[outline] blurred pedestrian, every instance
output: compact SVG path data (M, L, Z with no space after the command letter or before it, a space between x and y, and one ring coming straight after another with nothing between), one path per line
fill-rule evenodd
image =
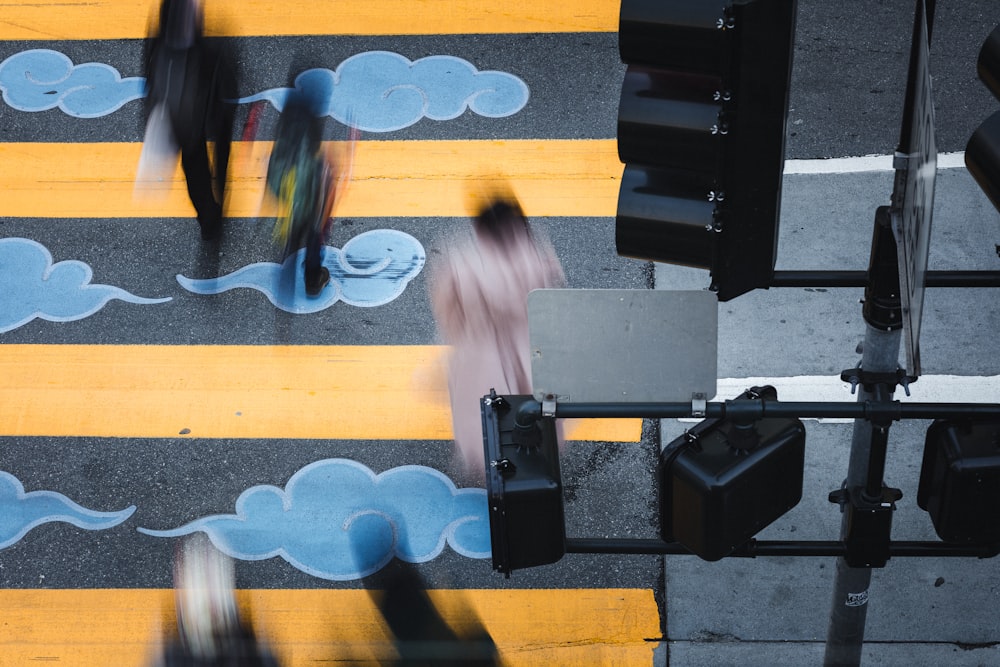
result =
M173 147L173 157L179 149L189 196L196 212L203 240L217 238L221 230L227 171L234 120L234 106L229 100L235 99L235 74L231 60L219 44L204 38L201 0L162 0L157 31L147 45L146 82L147 144L156 144L161 152L167 143ZM214 142L213 156L209 158L208 141Z
M394 638L394 646L398 657L381 663L387 667L497 667L502 664L497 646L471 606L460 600L450 606L452 618L460 620L460 628L453 627L434 603L427 590L426 583L413 564L395 560L374 578L378 578L380 588L369 590Z
M471 235L454 239L431 268L431 305L443 338L451 348L448 371L454 438L458 455L465 472L480 480L486 477L479 400L493 388L501 395L531 394L531 381L527 297L530 291L537 288L562 287L565 282L563 270L550 243L533 232L518 203L514 199L500 198L485 205L473 220Z
M334 198L333 169L322 152L322 125L316 110L316 101L297 89L292 89L285 101L279 121L267 172L267 188L278 200L278 217L274 238L282 248L282 260L305 246L305 288L308 295L317 296L330 280L329 270L322 263L322 249L330 229L330 214Z
M162 657L156 663L156 667L278 667L278 663L264 643L258 640L251 625L240 617L234 594L234 571L231 559L215 549L208 538L202 533L195 533L181 544L174 567L176 613L178 634L166 643Z
M268 190L277 200L278 214L274 234L275 240L282 249L282 261L305 247L304 278L306 295L317 296L330 281L329 269L323 265L323 250L332 228L332 214L336 201L346 187L358 131L352 127L348 127L348 139L341 154L335 153L333 146L324 149L321 117L326 91L304 89L293 86L285 98L268 166L266 183Z
M382 567L364 577L363 584L381 615L393 643L393 650L379 653L385 657L374 663L386 667L499 667L502 662L496 645L473 604L453 590L446 604L441 605L428 590L427 583L416 564L395 557ZM361 535L353 534L352 545L357 563L369 562L373 545ZM405 521L398 520L395 534L400 543L411 541Z

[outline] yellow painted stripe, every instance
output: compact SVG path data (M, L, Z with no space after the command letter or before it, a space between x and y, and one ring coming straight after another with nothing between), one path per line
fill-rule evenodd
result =
M261 438L446 440L452 437L443 346L204 346L0 345L0 434L12 436L45 436ZM641 435L641 419L582 420L568 429L568 437L580 440L639 442Z
M469 215L470 202L496 183L505 183L520 200L528 216L615 216L622 165L618 159L615 139L596 140L359 141L351 182L335 213L345 217L429 217ZM144 196L137 196L135 182L141 143L0 143L0 217L97 217L104 218L193 216L193 212L179 167L171 181ZM264 178L270 142L236 142L231 160L227 216L252 217L270 213L264 208Z
M339 0L335 3L328 0L211 0L205 3L206 33L217 36L322 35L381 35L562 32L614 32L618 31L619 3L608 0L540 0L532 3L527 0ZM152 0L60 0L54 3L31 2L4 4L0 28L0 40L19 40L123 39L146 37L159 3Z
M494 639L506 667L611 665L643 666L652 664L655 639L661 635L658 610L651 590L629 589L540 590L434 590L429 593L444 618L458 633L469 627L470 617L477 617ZM160 638L174 628L172 590L111 589L107 590L0 590L0 662L5 665L56 664L78 667L135 666L150 664L160 645ZM391 636L366 590L253 590L237 592L243 611L251 611L255 625L285 667L333 663L340 665L374 664L393 655L389 642Z

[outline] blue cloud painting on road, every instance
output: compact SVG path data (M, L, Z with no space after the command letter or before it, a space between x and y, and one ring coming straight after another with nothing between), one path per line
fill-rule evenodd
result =
M326 247L323 262L330 272L330 284L316 297L306 295L304 285L304 248L290 256L282 263L262 262L249 265L221 277L195 280L178 274L177 279L181 286L193 293L207 295L238 288L248 288L260 291L278 308L293 314L313 313L326 309L338 301L361 307L373 307L383 305L397 298L424 266L426 259L425 250L417 239L399 230L379 229L362 233L345 243L343 249Z
M47 248L33 240L21 238L0 238L0 333L15 329L37 318L60 322L82 319L98 311L110 300L117 299L136 304L151 304L169 301L170 297L154 299L137 297L122 289L107 285L89 284L93 274L89 264L76 260L66 260L53 264L53 259Z
M305 91L312 97L327 100L322 114L367 132L390 132L410 126L425 118L438 121L455 119L468 109L479 115L494 118L509 116L521 110L528 102L529 90L523 80L511 74L498 71L480 71L465 59L443 55L430 56L413 61L393 52L371 51L354 55L342 62L335 71L320 68L305 70L294 81L295 88ZM265 100L281 111L291 88L274 88L238 100L241 104Z
M485 489L457 488L445 474L425 466L407 465L377 474L358 462L345 459L326 459L304 466L291 477L284 489L270 485L258 485L245 490L237 499L234 514L206 516L172 530L137 529L142 533L157 537L179 537L200 531L206 533L217 548L238 560L260 560L279 556L300 570L318 578L340 581L357 579L378 571L394 557L413 563L426 562L438 556L446 546L468 558L488 558L491 552Z
M23 485L16 477L5 471L0 471L0 549L6 548L18 542L33 528L44 523L55 522L65 522L86 530L101 530L113 527L123 522L135 512L136 506L131 506L118 512L99 512L82 507L62 494L50 491L39 491L25 492Z
M93 118L110 114L128 102L144 97L145 78L141 77L122 77L116 69L101 63L88 63L76 65L63 53L47 49L31 49L11 55L0 64L0 90L6 103L17 110L29 112L44 111L58 107L66 114L80 118Z
M411 126L424 118L441 121L457 118L468 110L485 117L498 118L515 114L527 104L530 90L523 80L510 73L493 70L480 70L464 59L447 55L434 55L412 61L401 55L386 51L367 51L348 57L334 70L319 68L306 70L297 76L294 86L321 101L321 114L364 131L378 133L395 131ZM95 118L110 114L129 102L145 97L145 76L122 77L118 70L106 64L93 62L76 65L63 53L49 49L30 49L13 54L0 63L0 91L6 104L20 111L37 112L58 108L68 115L80 118ZM291 88L277 87L234 100L235 104L267 100L281 112Z

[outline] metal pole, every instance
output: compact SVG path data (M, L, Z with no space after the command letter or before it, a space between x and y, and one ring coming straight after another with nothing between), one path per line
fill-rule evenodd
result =
M888 207L879 207L876 212L869 271L869 284L866 290L863 312L866 323L866 331L862 352L861 371L869 373L894 373L898 368L902 329L898 262ZM851 567L843 556L836 561L832 606L824 660L824 666L860 665L869 596L871 567ZM873 424L863 420L855 420L846 485L847 489L868 488L872 459ZM861 383L858 387L858 401L891 401L895 386L883 387ZM850 526L850 508L844 505L840 539L847 539ZM884 452L876 452L876 459L884 456Z
M846 558L837 558L836 565L832 607L824 661L825 666L860 665L868 605L871 568L853 568L847 565ZM897 370L902 330L886 331L876 329L868 325L864 342L862 368L876 372L890 372ZM848 488L867 485L872 429L870 424L863 420L855 420L849 466L846 484ZM864 401L874 398L863 386L859 386L858 401ZM842 540L847 534L847 515L845 512L841 532Z

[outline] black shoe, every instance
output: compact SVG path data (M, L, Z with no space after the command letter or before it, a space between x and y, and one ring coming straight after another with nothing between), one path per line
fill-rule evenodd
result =
M329 270L325 266L321 266L316 272L311 274L307 273L306 277L305 288L307 295L312 296L317 296L329 282L330 278Z

